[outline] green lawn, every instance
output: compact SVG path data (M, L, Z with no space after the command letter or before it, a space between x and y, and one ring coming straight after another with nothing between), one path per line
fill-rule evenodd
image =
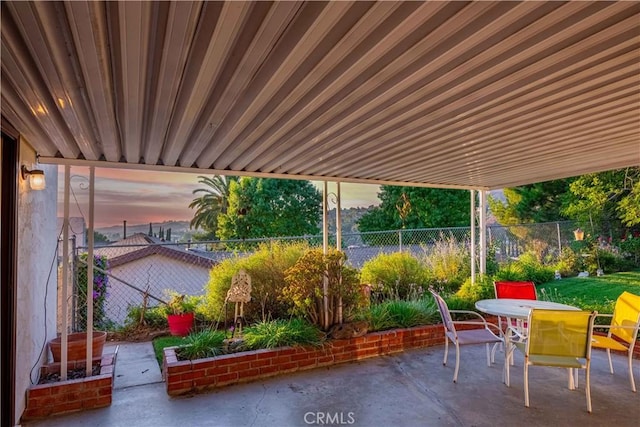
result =
M163 350L166 347L179 346L184 344L185 341L183 337L175 336L163 336L154 339L152 343L153 345L156 358L162 370Z
M615 302L619 295L624 291L640 295L640 269L635 271L615 273L599 277L594 276L583 278L575 277L552 281L537 287L539 299L549 300L573 305L588 310L596 310L601 313L612 313Z

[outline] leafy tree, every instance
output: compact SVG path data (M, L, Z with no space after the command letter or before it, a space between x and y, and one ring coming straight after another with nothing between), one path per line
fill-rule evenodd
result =
M619 215L619 217L623 223L630 227L636 225L640 225L640 180L636 180L627 196L622 198L617 208Z
M584 175L577 178L570 185L570 199L565 205L563 212L570 217L584 224L587 229L597 233L618 235L625 226L632 227L640 224L640 167L632 167L623 169Z
M99 232L94 230L94 244L101 243L108 243L110 242L109 238L105 235Z
M227 213L230 183L235 181L239 178L233 176L227 177L220 175L215 175L211 177L199 176L199 183L205 185L205 188L198 188L191 193L194 195L200 195L190 203L189 208L196 209L194 216L190 223L190 228L202 228L206 233L194 235L194 240L211 240L215 238L218 227L218 215Z
M406 228L428 228L441 227L468 226L470 221L470 197L467 191L459 190L411 187L404 187L383 185L378 196L381 201L380 205L372 209L362 217L358 223L360 231L376 231Z
M317 225L321 210L321 196L319 192L309 181L243 177L236 181L231 182L229 187L228 210L218 216L218 222L217 235L222 239L239 239L317 234L319 230Z
M499 222L504 225L509 225L546 222L567 219L566 215L562 211L562 206L566 201L570 185L574 178L539 183L504 189L503 192L506 199L504 202L498 199L488 196L488 203L491 211Z

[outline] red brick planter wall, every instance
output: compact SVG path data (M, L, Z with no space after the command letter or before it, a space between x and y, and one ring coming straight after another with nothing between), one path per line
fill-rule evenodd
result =
M444 345L443 326L439 324L412 328L371 333L365 336L346 340L334 340L321 348L299 347L293 348L289 347L267 350L258 350L189 361L178 361L174 347L164 349L163 370L167 393L174 396L200 392L228 385L256 380L281 374L310 369L400 352L408 349ZM640 345L636 345L634 358L640 358ZM488 315L487 321L497 324L497 320ZM468 329L476 326L463 325L458 329Z
M371 333L365 336L346 340L335 340L321 348L298 347L294 348L289 347L267 350L258 350L189 361L177 361L174 347L164 349L163 373L166 383L167 393L173 396L202 391L232 384L265 378L276 375L310 369L400 352L409 349L440 345L444 344L443 325L430 325L413 328Z
M31 386L27 391L26 408L21 418L22 422L39 418L60 414L107 406L111 405L112 399L113 376L117 352L116 348L116 352L104 355L100 358L94 358L94 363L100 362L100 375L85 378ZM60 363L55 363L43 366L41 371L43 375L60 371ZM85 367L84 361L74 361L68 363L68 370Z

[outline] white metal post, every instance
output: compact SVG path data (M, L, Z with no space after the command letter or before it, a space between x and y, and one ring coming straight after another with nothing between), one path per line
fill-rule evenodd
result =
M93 295L94 289L94 225L94 202L95 166L89 168L90 173L89 180L89 203L88 234L87 279L87 320L86 329L87 333L86 342L86 376L90 377L92 373L92 356L93 350L92 346L93 332L93 323L94 301Z
M475 284L476 278L476 209L475 190L470 190L471 203L470 212L471 210L470 221L470 233L471 231L470 240L471 240L470 245L471 275L472 284Z
M326 256L328 252L328 220L327 216L328 200L328 185L327 181L324 181L323 192L322 221L323 219L323 254ZM325 264L325 273L323 277L323 303L324 307L323 312L323 320L322 325L325 330L328 328L329 324L328 299L328 286L327 267Z
M68 336L67 337L68 321L68 297L67 292L69 280L68 272L69 268L69 208L70 170L70 166L66 164L64 179L64 197L63 201L64 205L63 224L63 255L61 301L62 324L61 329L61 345L60 376L62 381L67 380Z
M342 251L341 240L341 187L340 182L336 182L337 189L336 190L336 246L337 250Z
M323 233L323 252L326 256L328 249L328 220L327 216L328 200L328 183L325 181L323 184L322 215Z
M478 192L480 197L479 199L480 215L479 214L480 238L480 274L485 276L486 272L486 253L487 255L486 247L487 243L486 234L486 191L482 190Z

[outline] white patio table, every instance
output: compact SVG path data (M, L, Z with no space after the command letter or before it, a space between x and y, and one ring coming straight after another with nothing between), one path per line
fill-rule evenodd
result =
M580 311L580 308L564 304L554 302L537 300L511 299L484 299L476 302L475 307L482 312L493 315L522 320L526 321L532 308L541 309L570 310Z

